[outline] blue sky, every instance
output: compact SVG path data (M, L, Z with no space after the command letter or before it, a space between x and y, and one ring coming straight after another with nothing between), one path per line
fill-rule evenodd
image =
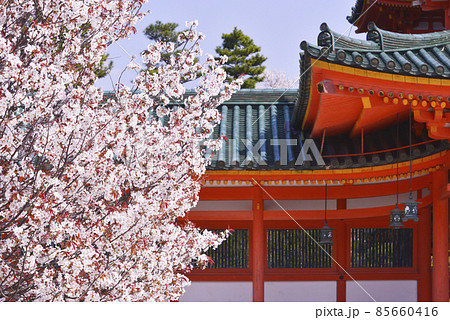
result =
M204 53L209 53L215 55L215 48L222 43L221 35L232 31L235 26L251 37L257 45L261 47L261 54L268 58L264 64L267 69L273 69L286 72L289 78L294 79L299 76L299 43L304 40L316 43L320 24L325 21L334 31L359 38L363 37L354 33L355 28L350 25L346 19L357 0L220 0L149 0L144 9L152 12L136 25L138 32L127 40L120 40L119 45L115 43L110 46L108 51L114 63L114 67L111 73L112 80L116 82L120 74L131 59L129 55L137 55L146 48L149 41L142 33L146 26L158 20L165 22L175 22L179 24L181 30L185 25L185 21L198 20L199 24L198 30L207 36L201 44ZM99 79L97 85L106 91L112 88L110 78ZM122 78L123 84L130 85L133 77L133 71L126 71Z

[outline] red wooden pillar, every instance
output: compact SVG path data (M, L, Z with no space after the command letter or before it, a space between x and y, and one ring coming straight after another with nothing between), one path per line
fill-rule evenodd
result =
M339 279L337 281L337 295L336 293L337 302L346 302L346 279L345 281L346 273L342 268L347 269L347 249L349 246L348 239L345 225L343 221L339 221L336 230L336 237L334 240L334 244L336 252L335 256L337 261L341 267L337 266L339 275ZM337 199L337 210L347 209L346 199Z
M450 8L446 8L448 9L445 9L445 28L446 30L450 30Z
M447 169L442 169L433 173L432 191L433 195L433 259L432 282L432 302L449 302L449 285L448 262L448 227L449 223L448 216L448 199L442 196L444 188L447 188L448 180L448 176Z
M253 289L253 302L264 302L264 271L265 265L264 246L265 242L264 233L264 223L263 219L264 203L262 195L262 189L258 186L254 186L253 211L252 245L253 249L252 251L253 267L252 273Z
M430 207L426 207L419 209L419 216L418 235L419 239L418 244L418 255L417 259L418 269L420 276L418 283L418 302L431 302L431 212Z

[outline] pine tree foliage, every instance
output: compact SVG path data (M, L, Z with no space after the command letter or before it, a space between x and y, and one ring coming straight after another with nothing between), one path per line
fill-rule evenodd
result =
M223 41L222 46L218 46L216 49L217 54L228 57L228 62L223 66L228 75L227 82L240 77L244 77L244 82L241 88L255 88L255 84L264 80L262 74L266 68L261 64L268 59L260 54L261 47L255 45L253 39L246 35L239 29L236 26L230 34L222 34Z
M176 48L180 46L180 42L178 39L179 35L188 30L178 31L175 30L180 26L176 23L164 23L158 20L153 24L148 25L144 32L148 39L154 42L164 42L175 43ZM161 56L161 60L165 63L169 63L170 57L174 52L168 53L170 52L163 52ZM175 53L179 51L180 50L175 50Z
M177 37L180 32L174 31L179 25L176 23L163 23L159 20L154 23L148 26L147 27L144 32L147 37L151 40L155 41L172 42L177 42Z
M113 66L113 62L111 61L110 61L106 64L107 59L108 61L109 54L103 54L101 58L99 68L94 71L96 76L99 78L103 78L108 75L111 70Z

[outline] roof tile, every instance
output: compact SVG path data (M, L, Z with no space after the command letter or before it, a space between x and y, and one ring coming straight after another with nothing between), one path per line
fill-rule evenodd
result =
M450 79L450 30L418 35L408 35L382 30L370 22L366 40L360 40L341 35L331 30L325 22L320 27L321 31L318 37L318 45L302 42L301 47L310 57L338 64L388 73L438 78Z

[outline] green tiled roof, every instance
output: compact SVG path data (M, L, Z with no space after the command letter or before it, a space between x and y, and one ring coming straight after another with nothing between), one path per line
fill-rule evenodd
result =
M253 89L244 89L233 94L232 98L218 108L222 117L222 122L216 126L210 138L225 137L225 141L222 149L213 155L211 151L206 151L212 160L209 170L286 170L321 169L326 168L339 169L381 165L392 163L396 156L382 150L394 148L390 130L365 136L367 147L366 152L373 152L368 155L353 155L362 152L358 147L361 143L358 139L351 139L346 136L327 137L324 142L322 155L325 165L319 165L316 160L310 161L297 161L305 159L305 154L301 152L308 135L295 129L292 125L295 105L298 93L296 89L291 90L279 89L274 90L268 89L257 90ZM447 140L437 141L431 141L425 134L412 143L423 142L429 142L414 149L413 157L416 158L439 152L448 148ZM313 139L313 144L320 150L322 143L321 139ZM265 163L258 163L257 155L251 155L256 150ZM405 161L406 152L402 152L400 160ZM167 123L169 119L165 115L160 121ZM186 96L194 94L194 90L187 90ZM157 117L154 111L150 111L150 117ZM113 96L113 92L106 92L105 96ZM286 139L291 139L292 146L286 143ZM310 156L312 150L305 148ZM177 102L171 106L180 106ZM308 78L302 77L301 82ZM265 142L259 146L258 142Z
M299 152L297 145L287 145L285 161L282 160L283 156L280 155L280 147L277 141L273 144L274 140L282 141L285 139L298 139L298 132L293 132L290 126L291 120L291 116L294 106L294 101L278 103L264 103L260 101L255 102L247 100L247 102L238 103L230 101L219 107L223 121L214 130L213 137L226 137L223 148L212 157L212 162L210 169L226 170L277 169L287 169L293 165ZM259 153L264 163L257 161L256 154L251 154L255 149ZM296 97L297 91L289 90L291 96Z
M377 43L380 48L386 50L397 50L403 48L409 49L412 48L422 48L431 47L444 46L450 43L450 30L446 30L438 32L419 34L407 34L397 33L380 29L372 21L368 25L368 31L367 38Z
M207 151L212 160L209 170L294 170L329 168L355 168L393 163L398 155L382 151L398 147L392 139L395 128L389 128L381 132L365 135L366 152L371 152L367 155L361 155L361 141L357 138L351 139L347 136L326 137L322 147L321 139L312 140L318 151L323 147L322 155L325 165L320 165L313 156L313 161L301 161L306 158L302 151L302 147L308 138L308 133L299 132L292 127L292 118L297 90L242 90L233 95L232 99L218 108L222 116L222 121L214 130L212 137L226 137L223 148L215 154ZM439 141L431 141L425 133L419 137L415 137L413 143L430 142L414 148L412 157L417 158L441 151L448 148L447 140ZM400 152L400 161L407 161L407 148ZM258 163L257 156L253 151L257 152L265 163ZM408 146L407 137L403 137L402 146ZM401 132L406 135L408 131L404 123ZM286 139L291 139L291 145L286 143ZM308 149L308 154L312 155L312 151Z
M450 31L446 31L417 35L408 35L395 33L379 29L373 23L369 23L369 31L365 40L355 39L341 35L329 29L328 25L322 23L317 46L306 42L301 42L301 48L305 51L305 55L316 59L353 67L367 69L389 73L424 77L443 78L450 78Z

